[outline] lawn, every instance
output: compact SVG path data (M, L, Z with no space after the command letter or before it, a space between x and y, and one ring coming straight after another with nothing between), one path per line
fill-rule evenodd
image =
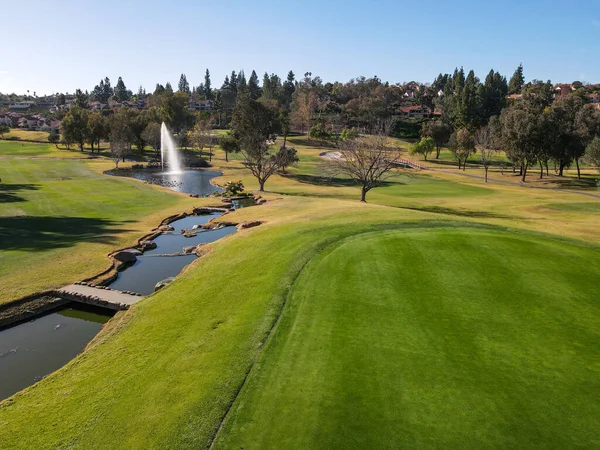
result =
M89 158L89 153L82 153L74 147L69 150L62 146L58 148L54 145L49 143L37 143L17 141L0 140L0 165L4 165L5 163L1 157L11 156L32 157L72 158Z
M112 250L133 242L158 224L168 211L179 212L191 204L191 199L132 180L101 175L99 169L111 167L106 163L69 160L46 160L8 158L0 160L0 245L0 255L0 304L22 296L94 275L108 266L106 255Z
M47 137L48 139L49 134L48 132L38 131L24 130L26 129L11 128L9 133L7 133L3 136L6 138L17 138L21 139L26 140L38 141L46 143L48 142Z
M600 276L600 255L598 251L518 234L486 230L428 228L379 232L354 236L329 247L310 262L294 284L285 312L268 346L235 403L214 448L266 449L271 448L557 448L592 447L598 443L600 424L600 374L598 345L600 322L596 283Z

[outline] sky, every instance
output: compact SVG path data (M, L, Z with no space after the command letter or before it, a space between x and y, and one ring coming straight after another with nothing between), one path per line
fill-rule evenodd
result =
M441 1L374 0L370 1L276 1L130 0L29 0L25 2L0 0L0 27L4 43L0 60L0 92L43 95L58 92L74 92L76 88L90 90L107 75L114 85L120 75L127 87L135 92L140 85L152 92L157 82L176 85L182 72L193 87L203 82L206 68L210 70L213 87L220 87L226 74L243 69L248 77L254 68L261 78L265 72L279 74L283 79L291 69L299 79L306 71L327 81L346 81L359 76L376 76L391 83L411 81L430 82L441 72L448 73L461 66L482 78L492 68L509 77L521 62L527 78L563 82L582 81L600 84L600 0L575 0L568 2L555 0Z

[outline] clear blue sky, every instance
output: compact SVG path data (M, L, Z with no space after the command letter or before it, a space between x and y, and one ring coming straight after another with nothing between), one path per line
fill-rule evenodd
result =
M186 73L189 82L194 86L202 82L206 67L211 71L213 87L220 86L225 75L243 68L248 76L254 68L261 78L266 70L284 77L291 68L298 76L309 71L327 81L345 81L358 76L377 76L392 83L413 80L429 82L440 72L450 72L457 66L473 69L482 78L492 67L509 77L521 61L524 65L526 78L550 79L554 82L588 81L600 83L600 1L517 0L485 1L448 0L408 1L401 0L367 1L270 1L134 0L44 0L2 1L0 26L4 43L0 60L0 92L34 93L71 92L78 88L91 90L101 78L108 76L114 84L121 75L127 87L135 91L140 84L151 92L157 82L177 84L181 73Z

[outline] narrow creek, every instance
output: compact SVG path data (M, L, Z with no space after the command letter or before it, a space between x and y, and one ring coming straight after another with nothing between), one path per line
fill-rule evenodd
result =
M80 353L110 319L115 312L72 302L29 320L0 331L0 401L35 383L64 365ZM212 213L188 216L170 223L174 230L170 232L164 232L152 240L157 247L138 256L136 262L118 273L117 278L108 286L113 289L136 292L143 295L151 294L159 282L178 275L183 269L197 258L196 254L184 255L184 248L213 242L237 231L233 225L206 231L200 226L223 214ZM187 170L177 175L156 173L149 170L121 172L117 175L130 176L163 186L173 190L201 196L205 196L221 189L211 184L210 179L220 176L220 172L204 170ZM255 204L251 198L232 202L232 208L237 209ZM181 233L183 229L191 230L195 227L198 231L188 238Z

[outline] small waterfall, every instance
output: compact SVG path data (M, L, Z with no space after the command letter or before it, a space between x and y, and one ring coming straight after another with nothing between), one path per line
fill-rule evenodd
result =
M163 122L161 126L161 163L162 169L164 172L165 154L166 153L169 172L174 173L179 173L182 171L181 164L178 153L176 148L176 144L171 134L168 130L164 122Z

